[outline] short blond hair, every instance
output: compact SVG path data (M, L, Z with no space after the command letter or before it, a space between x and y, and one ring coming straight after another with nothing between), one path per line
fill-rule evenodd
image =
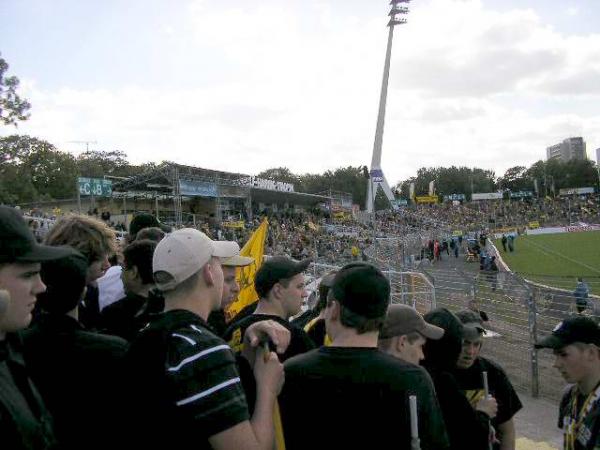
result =
M116 236L113 230L108 227L105 223L99 220L88 216L71 214L60 218L45 236L44 243L48 245L55 246L67 245L72 247L77 250L85 256L90 264L113 254L117 252L117 245Z

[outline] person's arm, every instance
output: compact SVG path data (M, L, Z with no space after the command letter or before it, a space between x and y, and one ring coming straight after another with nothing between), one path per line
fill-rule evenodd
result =
M500 450L515 450L515 427L513 419L511 419L497 426L498 439L500 442Z
M266 356L259 350L253 366L257 384L257 397L254 412L250 421L245 421L209 437L209 442L214 450L227 450L231 449L250 450L272 450L275 438L274 425L274 417L275 403L283 383L283 367L275 353L271 352Z

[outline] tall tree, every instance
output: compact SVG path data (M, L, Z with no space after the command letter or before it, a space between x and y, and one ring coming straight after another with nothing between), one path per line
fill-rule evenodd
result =
M6 125L17 125L18 121L27 120L30 116L29 110L31 106L29 102L19 96L17 92L20 82L16 76L6 76L9 67L8 63L0 56L0 122Z
M0 138L0 184L2 185L1 200L6 203L12 203L29 202L38 200L68 198L74 196L77 173L77 168L73 156L59 151L49 142L25 135L12 135L7 137Z
M529 191L533 190L533 181L527 174L528 169L524 166L515 166L506 170L504 175L498 179L499 187L503 189L509 189L514 192L519 191L529 190Z
M137 174L139 169L136 170L135 166L131 166L127 160L127 154L119 150L105 151L90 150L80 154L77 158L77 164L80 174L84 177L101 178L106 175L121 177L125 177Z

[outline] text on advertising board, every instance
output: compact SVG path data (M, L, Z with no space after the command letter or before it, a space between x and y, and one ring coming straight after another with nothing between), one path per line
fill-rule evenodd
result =
M78 182L79 194L83 196L109 197L112 195L112 181L98 178L91 178L79 177Z
M261 189L278 191L285 192L294 192L294 185L291 183L282 182L273 180L259 178L254 176L243 178L239 182L244 186L249 186Z

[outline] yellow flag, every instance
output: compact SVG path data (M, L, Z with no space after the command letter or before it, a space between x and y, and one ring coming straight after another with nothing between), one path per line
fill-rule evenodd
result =
M254 288L254 278L257 271L260 267L262 263L264 252L264 246L269 224L266 217L258 228L257 228L241 250L239 255L252 257L255 261L254 264L238 269L237 280L240 286L240 292L235 302L230 305L227 311L228 317L233 317L238 313L246 306L258 300L258 295Z

